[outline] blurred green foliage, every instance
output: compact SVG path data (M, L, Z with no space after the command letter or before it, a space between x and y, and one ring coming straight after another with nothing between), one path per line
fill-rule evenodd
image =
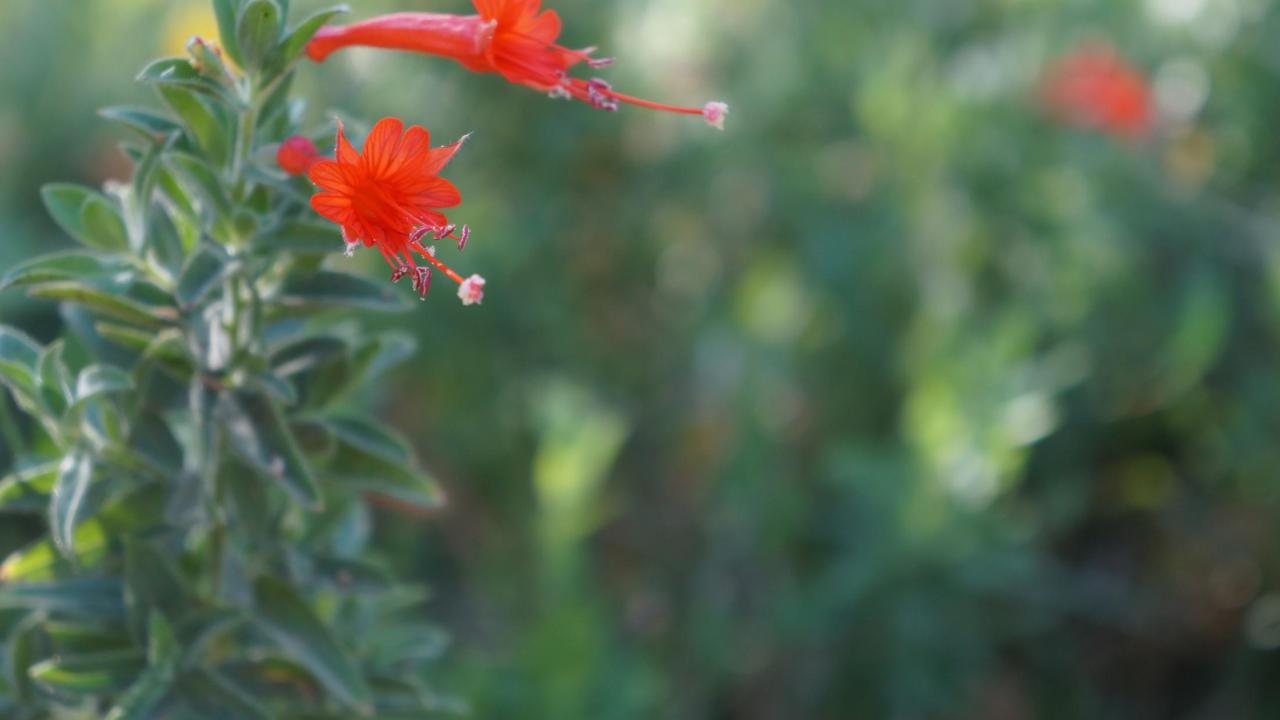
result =
M621 90L683 103L723 97L735 110L723 136L687 119L626 109L614 116L558 102L430 58L356 50L301 72L300 91L328 106L427 124L438 139L476 133L449 171L466 200L454 217L475 227L467 264L490 279L482 310L433 301L394 323L419 335L420 354L370 400L411 437L453 502L431 520L381 513L377 530L402 572L430 580L456 642L438 682L470 700L477 718L573 718L1270 718L1280 713L1280 604L1276 526L1280 516L1280 146L1273 128L1280 106L1279 11L1261 0L841 0L558 0L568 45L599 45L620 62L606 74ZM199 25L202 2L48 0L0 5L0 256L5 265L64 240L42 214L36 188L53 178L95 183L120 173L121 161L93 109L143 96L130 76L155 51L174 49ZM1152 139L1130 144L1054 126L1035 109L1034 88L1045 62L1100 34L1154 78L1162 119ZM59 332L53 309L10 294L0 298L3 319L47 340ZM463 0L357 2L356 18L395 8L464 12Z

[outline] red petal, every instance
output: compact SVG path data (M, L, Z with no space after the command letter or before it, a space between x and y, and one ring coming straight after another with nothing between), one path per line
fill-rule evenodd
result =
M343 194L328 192L323 192L315 194L311 199L311 205L314 210L323 217L337 224L343 224L354 215L351 199Z
M344 130L344 124L338 120L338 125L336 145L336 157L338 162L344 164L353 164L359 162L359 156L346 138Z
M450 181L437 177L430 177L415 185L411 188L406 188L406 201L416 208L424 210L428 209L451 208L461 203L461 195L457 188Z
M436 175L447 165L469 137L469 135L461 138L451 145L432 149L428 153L426 160L420 168L420 172L431 175Z
M561 32L562 26L560 18L556 12L549 10L534 20L528 29L524 30L524 34L548 44L554 44Z
M350 191L352 187L351 179L345 168L336 161L322 160L314 164L308 173L311 181L325 190L336 191Z
M375 125L365 142L362 157L365 167L372 176L383 177L389 172L395 160L397 151L404 127L403 122L397 118L389 117L381 120Z

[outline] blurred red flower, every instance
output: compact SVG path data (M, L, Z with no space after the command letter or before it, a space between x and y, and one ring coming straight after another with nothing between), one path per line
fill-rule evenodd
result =
M1092 42L1058 60L1046 73L1042 87L1042 98L1046 108L1060 122L1073 126L1102 131L1127 140L1142 139L1151 133L1154 117L1154 105L1149 82L1145 75L1126 61L1108 43Z
M685 107L657 103L618 93L604 80L570 77L569 69L584 63L595 69L610 65L612 60L592 57L593 48L575 50L556 44L561 30L561 18L553 10L539 12L540 0L472 0L478 14L465 16L433 13L395 13L348 25L323 27L307 45L307 54L314 62L322 62L332 53L345 47L364 46L410 51L452 58L473 72L496 72L511 82L557 96L571 97L601 109L615 111L621 102L663 111L702 116L710 125L722 129L728 106L716 101L701 107Z
M284 172L292 176L305 175L315 163L323 159L313 142L304 136L294 135L285 140L279 147L277 151L277 163Z
M402 120L387 117L377 123L368 136L362 154L357 152L346 138L343 126L339 123L335 160L318 160L310 167L309 178L322 190L312 197L311 204L317 213L340 226L349 253L362 244L366 247L376 246L393 269L392 282L411 275L415 290L425 298L435 268L460 285L459 295L467 305L481 301L484 281L478 275L465 279L434 256L435 249L421 243L429 235L436 240L453 239L463 248L470 232L464 225L459 235L441 210L457 206L462 199L455 185L437 176L467 138L441 148L430 148L428 130L416 125L405 130ZM427 266L418 266L415 255L427 261Z

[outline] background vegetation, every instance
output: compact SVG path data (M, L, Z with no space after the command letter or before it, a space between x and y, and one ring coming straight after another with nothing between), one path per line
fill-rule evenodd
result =
M1261 0L920 0L793 3L787 0L557 0L568 44L598 44L620 61L607 75L622 89L673 101L730 100L735 111L723 136L692 120L627 109L615 116L547 99L432 58L351 51L299 76L318 127L326 106L425 123L439 139L476 132L448 173L466 197L455 219L473 224L467 264L490 280L484 307L464 309L442 294L408 314L366 322L414 331L421 343L414 361L383 379L370 403L411 438L452 502L430 518L380 512L376 531L402 576L427 580L437 592L431 613L454 637L435 682L468 700L477 718L1138 718L1266 718L1280 713L1280 604L1276 524L1280 511L1280 148L1273 128L1280 108L1280 12ZM96 184L126 172L115 132L93 115L100 105L151 101L131 77L155 53L177 53L190 34L216 35L203 0L51 0L2 4L0 12L0 266L68 242L44 215L37 188L53 179ZM1036 110L1033 90L1047 61L1101 35L1154 78L1160 125L1149 141L1128 143L1055 126ZM61 331L56 308L12 292L0 297L0 318L48 341ZM464 11L463 0L356 2L358 18L394 8ZM0 518L0 551L20 545L29 529ZM295 16L321 4L294 0Z

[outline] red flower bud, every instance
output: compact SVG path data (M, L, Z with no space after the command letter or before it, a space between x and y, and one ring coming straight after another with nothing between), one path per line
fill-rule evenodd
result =
M322 158L314 143L306 137L295 135L284 141L280 146L277 152L277 163L282 170L293 177L306 174L314 164Z

